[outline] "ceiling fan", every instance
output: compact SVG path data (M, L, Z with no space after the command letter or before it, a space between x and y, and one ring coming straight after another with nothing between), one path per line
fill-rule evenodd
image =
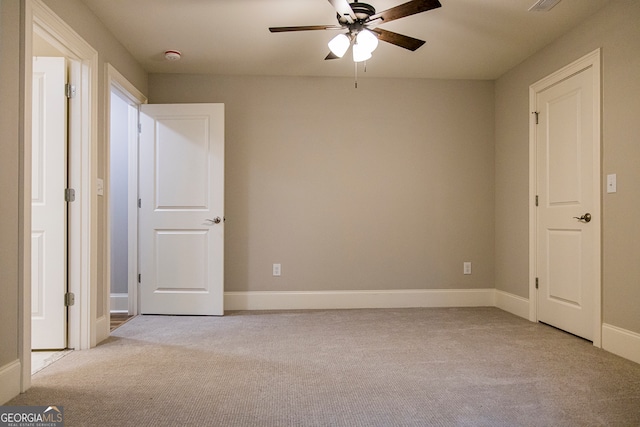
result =
M374 7L366 3L356 2L350 3L346 0L328 0L336 10L337 14L338 25L318 25L304 26L270 27L269 31L273 33L284 32L318 30L346 30L346 32L339 34L329 42L330 52L324 60L341 58L352 45L354 63L368 59L380 40L414 51L423 45L425 41L383 29L378 27L378 25L401 18L441 7L439 0L412 0L398 6L377 13Z

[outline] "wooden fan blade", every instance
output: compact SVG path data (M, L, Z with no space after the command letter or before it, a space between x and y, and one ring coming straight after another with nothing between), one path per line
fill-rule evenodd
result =
M421 47L425 42L425 41L390 31L379 28L374 28L370 30L378 34L378 39L409 50L414 51Z
M368 20L372 20L381 17L385 23L394 20L415 14L428 11L442 6L438 0L413 0L408 2L381 12L371 16Z
M282 32L302 31L317 30L343 29L343 27L336 25L317 25L313 26L300 26L278 27L269 27L269 31L273 33Z
M340 57L336 55L332 52L330 51L328 55L325 57L325 61L326 60L340 59Z
M335 9L339 15L347 20L347 22L351 23L355 22L356 18L355 14L352 9L348 1L346 0L329 0L329 1Z

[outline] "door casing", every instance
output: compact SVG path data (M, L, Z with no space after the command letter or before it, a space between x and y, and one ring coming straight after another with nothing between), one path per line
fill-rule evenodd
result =
M529 320L537 323L537 296L536 282L537 272L536 243L537 239L536 190L537 177L536 172L537 161L536 146L536 125L535 114L537 103L537 94L550 86L571 76L588 67L592 67L593 73L594 130L593 141L594 146L593 159L595 170L593 187L595 220L592 221L592 226L597 228L595 235L600 236L602 212L601 205L601 65L600 48L592 52L533 84L529 91L530 108L529 145L529 287ZM601 256L601 239L596 240L594 254L594 274L596 278L593 291L594 314L593 319L593 345L601 348L602 326L601 303L602 299Z

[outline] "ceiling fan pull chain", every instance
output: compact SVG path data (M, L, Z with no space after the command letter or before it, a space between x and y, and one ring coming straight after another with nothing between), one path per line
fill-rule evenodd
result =
M358 63L356 62L354 62L355 70L355 87L357 90L358 86L357 74L358 68Z

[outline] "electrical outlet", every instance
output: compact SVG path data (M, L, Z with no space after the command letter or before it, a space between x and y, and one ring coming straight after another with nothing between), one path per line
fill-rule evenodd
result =
M608 175L607 176L607 193L616 193L617 189L617 175L615 174L610 174Z
M471 275L471 262L464 262L463 265L463 274L466 275Z
M278 264L273 264L272 272L274 277L278 277L281 276L281 264L277 263Z

